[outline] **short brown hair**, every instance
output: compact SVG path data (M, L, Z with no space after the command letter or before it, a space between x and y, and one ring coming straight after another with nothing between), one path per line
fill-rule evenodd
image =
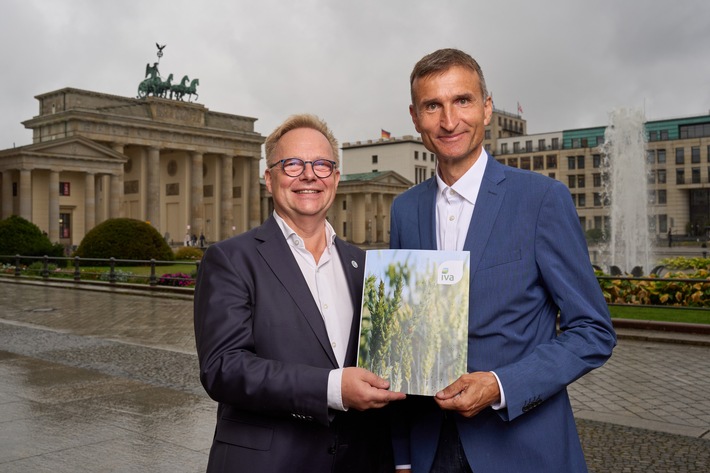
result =
M413 85L415 79L422 78L434 74L440 74L445 72L455 66L460 66L469 69L478 75L484 102L489 96L482 69L475 59L468 54L457 49L449 48L445 49L440 49L425 56L416 63L410 75L410 89L412 104L415 104Z
M314 115L310 114L297 114L289 117L268 136L265 142L265 154L267 166L269 166L271 158L280 139L288 132L296 129L303 128L313 129L324 135L329 142L331 146L333 154L333 160L339 163L339 147L337 139L334 136L332 131L328 126L325 121Z

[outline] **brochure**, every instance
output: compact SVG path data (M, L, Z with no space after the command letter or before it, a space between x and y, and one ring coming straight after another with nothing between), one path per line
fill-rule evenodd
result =
M432 396L466 372L467 364L470 258L469 251L400 250L370 250L366 252L365 274L360 329L360 344L358 354L358 366L365 368L390 381L391 390L416 395Z

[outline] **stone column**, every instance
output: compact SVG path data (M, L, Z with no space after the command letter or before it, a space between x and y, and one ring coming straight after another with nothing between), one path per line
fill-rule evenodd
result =
M381 192L376 195L376 213L375 217L376 221L376 242L385 242L384 236L385 232L384 223L385 213L384 196Z
M0 219L5 219L12 215L13 211L12 179L12 171L5 169L2 174L2 212L0 216Z
M373 233L374 235L374 225L376 225L376 222L374 218L374 213L372 207L372 194L368 192L365 195L364 223L365 229L365 242L369 244L374 241Z
M121 183L120 176L111 174L110 177L110 188L109 195L110 193L109 204L109 218L119 218L121 214L120 211Z
M261 222L260 219L260 192L259 167L260 157L253 157L249 163L249 175L250 177L248 181L248 209L249 229L259 226Z
M160 149L156 147L148 147L147 179L147 198L146 202L147 210L147 219L154 228L159 228L160 222Z
M124 195L124 176L123 171L118 177L118 196L117 194L119 209L118 207L117 217L125 217L127 213L125 208ZM111 145L113 150L125 156L124 153L124 144L120 143L114 143Z
M346 200L346 216L345 220L346 224L346 240L350 242L354 242L354 230L353 207L354 203L352 194L347 194L345 198Z
M200 232L204 231L203 223L204 217L204 207L203 203L204 193L203 170L203 152L190 152L192 166L191 179L191 228L190 232L193 233L199 237Z
M233 235L232 228L234 224L233 205L233 157L228 155L221 155L221 195L220 218L220 232L219 239L225 239Z
M19 190L19 213L22 218L31 221L32 219L32 171L27 169L20 169Z
M96 177L94 173L86 173L85 177L84 213L85 225L84 231L86 235L96 224L96 196L95 181Z
M59 172L54 170L50 170L49 178L48 207L48 237L51 242L54 243L59 241L59 220L60 216L59 195Z

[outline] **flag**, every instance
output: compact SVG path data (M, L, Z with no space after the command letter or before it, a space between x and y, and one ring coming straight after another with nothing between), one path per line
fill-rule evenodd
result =
M522 107L518 101L517 106L518 113L519 115L523 113L523 111Z
M381 129L381 138L384 139L389 139L391 136L390 132L386 131L383 129Z

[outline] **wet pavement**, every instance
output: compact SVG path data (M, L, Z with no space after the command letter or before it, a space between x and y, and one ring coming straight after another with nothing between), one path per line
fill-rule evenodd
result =
M16 284L12 279L0 278L0 427L0 472L204 472L212 435L216 405L204 393L199 383L192 324L192 299L190 295L138 294L117 290L95 291L43 285ZM683 472L710 472L710 336L700 336L619 330L620 342L608 364L572 384L569 390L590 472Z

